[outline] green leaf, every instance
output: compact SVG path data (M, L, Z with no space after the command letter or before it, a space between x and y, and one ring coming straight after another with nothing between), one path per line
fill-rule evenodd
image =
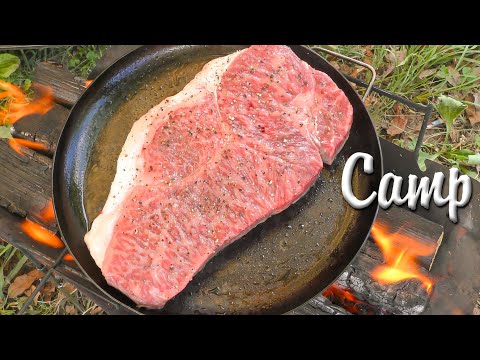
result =
M420 151L417 163L421 171L426 171L426 166L425 162L427 159L433 161L438 158L441 154L441 152L437 153L432 155L422 151Z
M8 77L17 70L20 64L20 60L17 56L5 53L1 54L0 55L0 78L6 78Z
M3 138L8 139L12 138L11 131L10 132L10 127L6 126L0 126L0 139Z
M89 51L86 56L86 58L90 61L95 61L97 59L97 55L93 51Z
M29 90L32 84L32 81L29 79L25 79L23 82L22 87L25 91Z
M454 121L467 107L464 103L447 96L441 95L438 99L438 103L436 104L436 108L438 112L444 120L447 127L447 131L446 138L448 138L452 129Z
M469 155L468 158L468 165L473 166L480 165L480 154L476 154L474 155Z

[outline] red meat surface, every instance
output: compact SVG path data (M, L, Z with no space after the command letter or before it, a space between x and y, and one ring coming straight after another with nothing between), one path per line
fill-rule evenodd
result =
M325 163L331 164L347 139L352 122L352 107L344 94L327 75L314 69L299 59L287 46L253 46L228 58L212 62L175 98L166 100L146 114L132 130L122 152L126 159L118 163L117 174L105 209L95 221L86 241L107 282L124 293L141 306L160 308L183 289L214 255L271 216L280 212L299 199L315 182ZM134 171L127 176L121 173Z

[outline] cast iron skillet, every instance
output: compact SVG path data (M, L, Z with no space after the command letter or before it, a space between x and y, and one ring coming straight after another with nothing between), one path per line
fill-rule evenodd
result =
M119 139L122 144L129 131L129 126L107 126L114 119L132 123L131 112L144 98L159 104L158 91L166 91L158 79L168 79L171 75L176 82L188 82L196 73L189 73L188 67L190 63L206 62L216 57L227 55L246 46L144 46L123 57L98 77L74 106L59 141L54 163L53 183L54 206L63 240L85 274L111 299L148 314L199 313L256 314L285 313L302 304L322 291L339 276L358 252L368 235L377 213L378 206L376 202L366 209L354 211L343 199L340 186L343 167L346 160L354 152L366 152L374 157L374 172L371 176L363 173L362 163L358 165L354 178L354 191L358 198L365 198L377 189L383 172L379 141L367 110L357 94L343 76L321 57L303 46L290 46L294 52L313 67L328 74L346 94L354 109L353 125L349 139L333 165L325 168L315 186L301 199L282 213L269 219L212 259L187 287L161 310L150 310L139 308L123 294L108 285L92 258L84 242L84 236L101 207L87 217L86 206L92 201L85 194L108 193L112 180L88 186L91 161L96 151L108 162L114 164L122 148L107 151L99 144ZM107 171L97 164L92 167L97 172ZM113 179L113 173L105 175Z

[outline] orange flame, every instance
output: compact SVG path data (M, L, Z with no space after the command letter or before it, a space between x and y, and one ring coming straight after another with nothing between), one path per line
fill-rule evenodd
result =
M85 87L89 87L93 81L94 80L86 80L85 85Z
M22 150L22 146L27 147L31 149L36 150L46 151L48 149L45 145L35 142L23 139L14 138L10 138L8 142L10 146L14 151L20 155L24 156L24 152Z
M59 237L49 230L40 225L29 220L25 219L20 226L22 231L34 240L40 243L50 246L54 248L62 248L64 247L63 243Z
M385 226L378 222L373 225L371 233L374 240L382 252L386 263L374 269L371 275L373 279L382 284L391 284L411 279L415 279L421 282L430 295L434 283L432 279L422 273L418 261L419 257L427 256L433 254L436 247L432 244L423 244L408 236L398 232L390 234Z
M66 254L63 258L63 260L68 261L74 261L74 259L72 255L70 254Z
M15 97L10 93L9 97L12 98L9 105L7 114L3 120L4 124L5 123L13 124L22 118L26 116L36 114L43 115L50 111L53 106L53 93L51 88L38 84L34 84L33 86L38 89L40 96L36 99L29 102L25 102L25 94L21 101L17 101Z
M41 219L45 222L47 222L47 223L55 221L55 216L53 204L53 200L51 199L50 199L47 205L43 210L38 216Z

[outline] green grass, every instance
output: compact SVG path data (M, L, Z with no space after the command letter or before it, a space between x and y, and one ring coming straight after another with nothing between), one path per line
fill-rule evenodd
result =
M33 72L36 66L39 62L46 61L58 63L62 64L68 68L74 74L86 79L90 71L95 67L97 60L101 58L108 46L104 45L80 45L78 46L68 46L53 48L48 48L37 50L16 50L7 52L18 56L21 60L21 66L8 80L17 84L22 85L24 81L32 79Z
M332 50L369 63L377 70L376 86L422 104L436 104L440 95L447 95L468 105L474 106L471 100L472 95L480 92L480 45L418 46L342 46L327 46ZM463 172L477 179L480 168L468 161L468 156L480 153L480 128L471 125L464 111L455 121L453 134L446 139L447 132L444 126L427 131L421 155L449 166L459 167ZM400 145L410 149L414 147L418 133L417 125L422 119L421 114L417 114L402 106L400 115L409 117L409 125L403 134L392 138L387 135L385 130L393 119L399 115L396 101L374 94L370 96L367 106L377 127L380 135ZM356 68L349 63L329 58L337 63L342 71L349 73ZM355 75L365 81L371 80L369 72L363 71ZM436 111L432 115L432 120L442 119ZM361 94L364 89L358 88Z

